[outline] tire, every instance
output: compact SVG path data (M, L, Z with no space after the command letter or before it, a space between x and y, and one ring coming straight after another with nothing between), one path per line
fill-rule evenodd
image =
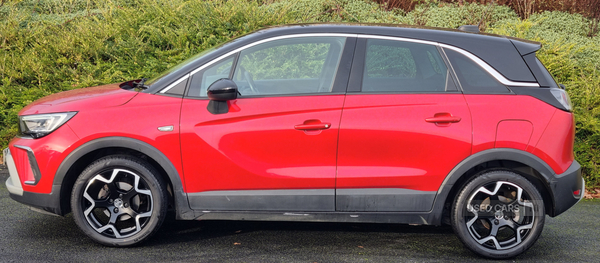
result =
M71 206L75 222L84 233L96 242L109 246L129 246L138 244L153 235L160 227L166 216L168 203L166 186L159 174L153 167L143 160L128 155L114 155L102 158L89 165L80 175L74 185L71 198Z
M487 258L498 259L512 258L524 252L534 244L542 232L545 218L544 204L541 195L532 183L522 176L510 171L499 170L482 172L463 187L453 205L451 217L453 230L466 247L477 254Z

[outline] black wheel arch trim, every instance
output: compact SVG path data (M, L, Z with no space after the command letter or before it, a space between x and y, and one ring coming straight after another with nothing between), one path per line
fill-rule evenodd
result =
M518 162L529 166L538 172L542 177L543 183L550 194L552 199L551 201L553 206L556 206L556 194L557 176L550 166L540 158L528 152L509 148L496 148L492 149L486 150L474 154L465 159L453 168L444 180L438 190L436 198L429 218L429 222L436 225L440 225L442 221L442 215L445 204L454 185L467 171L476 166L489 161L502 160ZM552 216L559 215L555 212L547 211ZM575 160L573 165L579 166Z
M55 175L53 185L53 192L61 193L55 197L63 199L63 194L61 190L65 177L73 165L82 157L91 152L105 148L117 147L131 149L142 153L153 159L166 173L171 183L177 219L191 219L195 218L194 214L190 208L186 194L183 190L183 184L178 171L168 158L160 151L148 143L135 139L127 137L111 136L113 137L104 137L90 141L80 146L71 152L61 163ZM64 215L66 210L61 207L57 207L54 212L60 215ZM62 204L62 199L58 203Z
M500 160L505 160L519 162L531 167L541 174L548 184L556 174L549 165L540 158L528 152L509 148L495 148L493 149L485 150L474 154L470 156L457 165L453 169L443 181L442 186L446 184L453 184L466 172L470 169L478 165L489 161Z

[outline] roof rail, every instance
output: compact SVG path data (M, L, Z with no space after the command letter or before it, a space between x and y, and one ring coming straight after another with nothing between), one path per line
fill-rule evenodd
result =
M463 25L459 27L458 26L458 30L465 31L465 32L478 33L480 32L478 25Z

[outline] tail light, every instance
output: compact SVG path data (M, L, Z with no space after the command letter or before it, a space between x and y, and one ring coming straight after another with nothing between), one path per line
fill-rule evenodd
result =
M572 104L570 99L567 93L564 89L552 88L550 90L553 95L561 104L567 111L572 111ZM562 85L561 83L561 87L565 87Z

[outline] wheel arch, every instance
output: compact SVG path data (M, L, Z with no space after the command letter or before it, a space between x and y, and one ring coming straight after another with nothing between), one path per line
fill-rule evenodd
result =
M538 190L544 200L548 200L545 204L546 213L553 214L555 201L550 187L555 179L556 174L547 163L538 157L528 152L507 148L497 148L480 152L472 155L461 162L448 174L439 189L433 207L433 223L437 225L439 224L446 223L445 219L449 218L449 210L456 196L462 187L474 176L483 170L506 169L516 172L529 180Z
M126 153L134 155L143 159L158 170L160 174L170 187L173 203L178 220L191 212L179 173L175 167L167 157L159 150L147 143L133 138L112 136L93 140L80 146L71 152L62 162L57 170L53 184L53 189L60 189L59 198L60 206L57 214L64 215L70 212L70 199L73 186L78 176L90 163L99 158L113 154Z

